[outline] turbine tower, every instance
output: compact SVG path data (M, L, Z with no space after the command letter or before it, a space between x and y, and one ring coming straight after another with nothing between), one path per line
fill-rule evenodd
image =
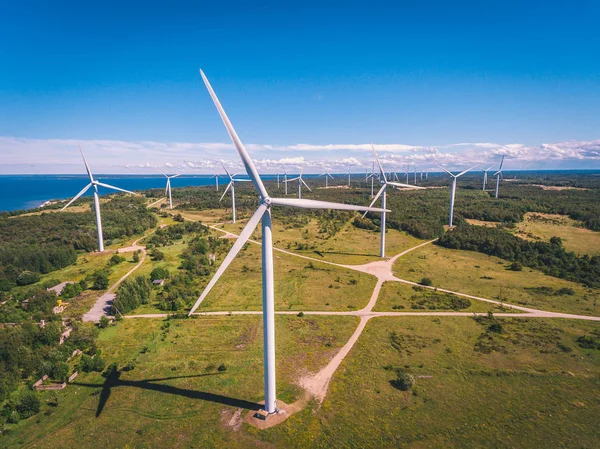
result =
M328 209L382 212L383 210L360 206L320 201L282 198L270 198L261 180L254 164L228 118L204 73L200 71L202 78L248 174L259 196L259 206L242 231L230 251L209 283L190 311L190 315L195 311L248 240L260 221L262 220L262 257L263 323L265 411L270 414L277 413L275 362L275 335L274 286L271 211L272 206L296 207L311 209Z
M302 199L302 183L311 193L312 191L310 188L306 183L303 178L303 169L301 169L299 176L295 178L290 178L283 181L286 183L286 195L287 193L287 182L296 181L298 181L298 199Z
M221 160L221 165L229 177L230 181L220 199L222 201L226 194L228 190L231 190L232 210L232 223L236 223L235 195L235 182L248 182L249 180L236 179L235 176L237 175L231 175L228 171Z
M216 190L218 193L219 187L219 175L218 173L214 173L209 179L215 179Z
M503 162L505 157L503 154L502 158L501 163L499 167L499 170L493 175L496 176L496 181L495 198L498 198L499 192L499 188L500 178L504 176L502 174L502 170Z
M172 200L171 183L171 179L175 178L180 176L181 174L172 175L170 176L163 172L161 172L167 179L166 187L165 191L165 195L167 195L169 202L169 208L173 210Z
M101 217L98 190L98 186L135 195L135 193L133 192L100 182L94 179L81 147L79 147L85 166L88 175L91 182L85 187L60 210L63 211L76 200L80 197L92 186L94 190L93 194L94 198L94 207L98 237L98 248L99 252L104 252L104 247Z
M450 228L453 226L453 211L457 182L457 178L463 175L475 167L470 167L470 168L456 175L455 175L436 162L435 162L440 168L452 177L452 182L451 186L450 199L449 223Z
M482 190L485 191L486 191L487 184L488 178L488 173L491 169L493 167L488 167L487 169L481 168L481 169L484 173Z
M284 166L282 164L282 168L284 172L284 176L283 181L285 189L285 195L288 195L288 189L287 180L288 182L287 172Z
M386 177L373 145L373 150L379 169L383 185L373 199L369 207L372 207L379 197L382 196L382 203L381 222L380 226L381 230L380 249L380 257L385 257L385 237L386 215L386 191L388 185L413 189L424 189L424 188L411 185L388 181ZM363 219L366 215L366 211L363 216Z
M321 174L320 177L325 176L325 187L328 188L328 180L329 178L334 179L332 175L330 174L329 170L326 170L325 173Z
M351 178L350 167L348 167L348 173L347 171L348 181L348 187L352 186L351 185Z
M373 198L374 194L374 179L376 175L374 171L374 161L372 164L372 170L370 174L367 174L366 172L365 182L367 182L370 178L371 182L371 191L370 198Z

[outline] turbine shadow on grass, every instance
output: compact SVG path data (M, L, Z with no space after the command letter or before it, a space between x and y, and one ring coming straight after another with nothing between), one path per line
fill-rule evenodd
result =
M101 387L102 389L99 394L98 404L95 416L100 416L111 394L112 389L116 387L132 387L182 396L193 399L197 399L249 410L259 410L262 406L256 403L217 394L201 391L189 390L153 382L177 379L202 377L222 374L220 373L213 373L185 376L151 379L147 379L136 381L120 379L121 372L117 370L113 370L108 376L103 384L92 384L73 382L73 385L92 387Z

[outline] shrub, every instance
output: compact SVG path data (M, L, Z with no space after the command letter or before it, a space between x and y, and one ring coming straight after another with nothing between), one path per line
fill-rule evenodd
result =
M131 371L136 368L136 364L134 360L130 360L122 367L122 371Z
M498 322L494 322L488 327L488 331L496 333L501 333L503 332L503 328L501 324Z
M40 281L40 275L41 274L26 270L21 273L18 277L16 282L18 286L23 286L33 284Z
M225 364L221 364L217 369L218 372L223 372L227 371L227 366Z
M61 293L61 297L64 299L69 299L74 297L80 294L83 290L83 289L80 283L72 283L74 284L69 284L65 285Z
M300 317L304 317L304 313L302 311L298 313L297 316Z
M588 349L596 349L600 350L600 340L597 339L591 336L584 336L577 337L576 341L581 348Z
M133 262L139 262L140 258L140 250L138 250L133 253Z
M404 372L400 370L397 370L397 378L391 382L394 387L400 390L405 391L411 389L415 385L416 381L414 377L410 374Z
M169 276L169 272L166 268L160 267L156 267L158 268L153 269L150 275L150 278L152 281L160 279L167 279Z
M98 325L101 329L106 328L110 325L110 321L107 317L103 315L100 319Z
M24 391L19 397L16 403L15 408L20 418L21 419L25 419L36 414L40 412L40 401L36 394L32 391Z
M426 277L423 277L419 283L424 286L431 286L432 284L432 280L430 278Z
M95 290L103 290L107 288L109 283L108 277L108 273L106 271L102 270L103 271L98 271L93 274L92 277L92 283L93 281L92 289Z
M513 271L522 271L523 267L521 263L519 262L514 262L509 265L509 269Z
M159 261L164 259L164 253L159 250L155 248L150 252L150 256L153 261Z
M114 254L109 261L108 265L111 266L117 265L125 261L126 259L118 254Z
M567 295L571 296L575 294L575 293L574 289L566 287L565 287L556 291L555 295Z

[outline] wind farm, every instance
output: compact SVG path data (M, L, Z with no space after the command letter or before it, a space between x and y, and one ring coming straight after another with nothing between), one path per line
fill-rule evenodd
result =
M538 9L529 5L391 4L332 5L307 2L293 6L251 4L119 5L119 13L90 5L52 10L13 3L0 18L7 47L0 79L0 309L0 447L47 448L222 448L474 448L596 448L600 407L600 147L595 120L600 112L592 54L600 42L594 27L600 8L590 3Z

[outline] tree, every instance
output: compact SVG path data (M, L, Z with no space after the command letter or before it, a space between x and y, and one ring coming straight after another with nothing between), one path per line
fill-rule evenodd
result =
M169 272L166 268L162 267L158 267L154 269L153 269L150 275L150 278L152 281L160 279L167 279L169 276Z
M24 271L18 276L17 281L17 285L22 286L33 284L40 281L40 275L41 274L30 271L26 270L27 271Z
M25 419L36 414L40 412L40 401L38 397L34 392L30 391L24 391L19 397L15 406L15 410L18 412L20 419Z
M150 252L150 257L155 261L159 261L164 259L164 253L157 249L153 249L151 253Z
M100 318L98 326L103 329L103 328L107 328L110 324L110 320L104 315Z
M427 277L425 277L421 279L420 284L424 286L431 286L432 284L432 280L429 278Z
M414 377L410 374L406 373L399 369L397 371L397 378L391 382L394 387L400 390L405 391L411 389L415 385L416 381Z
M93 274L92 277L92 283L93 281L92 289L95 290L103 290L107 288L109 284L108 275L107 271L101 270L103 271L98 271Z
M140 250L136 250L133 254L133 262L138 263L140 259Z
M518 262L514 262L510 264L509 268L513 271L522 271L523 267L521 263Z

